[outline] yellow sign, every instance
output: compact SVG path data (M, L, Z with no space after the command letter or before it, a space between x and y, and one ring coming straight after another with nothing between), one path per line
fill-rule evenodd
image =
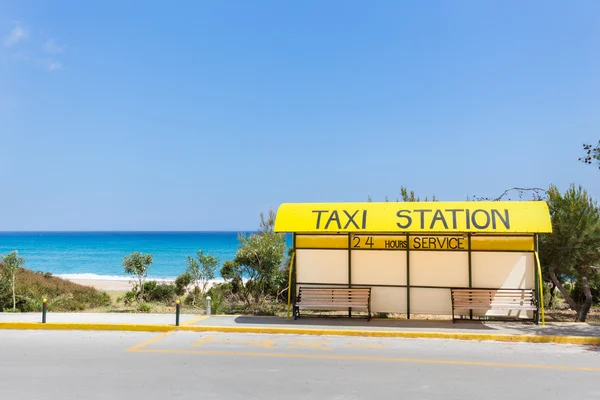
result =
M348 235L298 235L296 238L296 248L326 248L333 249L337 248L346 249L348 248Z
M468 238L463 236L411 236L409 241L406 236L352 235L351 242L351 248L356 249L374 249L393 250L397 249L424 250L468 250Z
M516 237L512 236L500 237L495 237L477 236L475 235L471 237L471 249L475 251L477 250L500 251L532 251L535 249L534 238L533 236L528 236Z
M382 249L386 250L407 249L408 245L407 236L380 236L358 235L352 235L351 242L351 248L356 249Z
M350 249L395 250L443 250L447 251L458 250L469 250L469 240L467 236L432 235L428 236L422 235L417 236L411 235L383 235L351 234L350 241ZM502 236L472 235L471 240L471 251L533 251L535 247L533 235L527 236ZM301 249L348 249L349 242L347 234L339 235L305 235L301 234L296 236L296 248Z
M456 237L444 236L415 236L417 237L410 236L410 249L421 250L468 250L468 238L463 236Z
M440 233L464 232L495 233L546 233L552 230L549 211L546 203L542 201L519 201L515 202L447 202L347 203L301 203L281 205L276 216L275 232L300 232L304 233L333 232L362 232L385 233L415 232Z

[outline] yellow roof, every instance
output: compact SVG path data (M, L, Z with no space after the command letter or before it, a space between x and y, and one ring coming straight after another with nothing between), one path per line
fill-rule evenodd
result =
M350 232L396 233L407 232L449 233L457 232L488 233L548 233L552 231L550 216L547 204L542 201L506 201L502 202L408 202L324 203L287 203L281 205L276 216L275 232L300 232L305 233Z

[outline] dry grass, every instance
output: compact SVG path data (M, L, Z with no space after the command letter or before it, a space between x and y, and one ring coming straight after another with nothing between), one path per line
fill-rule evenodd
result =
M42 302L44 298L48 300L49 310L54 311L82 311L91 308L109 305L111 300L107 294L92 287L80 285L51 275L46 273L36 272L25 269L20 269L16 275L15 291L18 297L17 299L19 308L23 311L37 311L41 310Z
M549 309L545 310L546 322L574 322L576 318L577 313L573 310L563 307L559 308ZM592 307L587 317L586 322L591 323L600 323L600 307Z

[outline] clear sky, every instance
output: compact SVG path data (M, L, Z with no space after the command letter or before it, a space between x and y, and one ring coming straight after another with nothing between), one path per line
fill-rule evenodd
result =
M269 1L46 1L2 0L0 8L0 230L231 230L256 228L259 213L284 202L379 200L397 197L403 184L423 196L434 194L442 200L463 200L469 195L493 197L512 186L546 187L553 182L563 189L575 181L600 199L599 171L578 162L583 142L600 140L600 2L596 1Z

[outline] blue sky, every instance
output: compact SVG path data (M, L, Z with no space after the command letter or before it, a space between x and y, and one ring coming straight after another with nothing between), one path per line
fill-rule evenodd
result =
M155 2L151 1L1 1L0 5L0 230L247 230L257 226L259 212L286 202L375 200L398 197L402 184L424 196L434 194L442 200L463 200L469 195L496 196L509 186L546 187L552 182L565 189L571 182L581 184L600 199L599 171L578 162L582 143L600 140L600 3L595 1L562 2L554 1L388 1L302 1Z

